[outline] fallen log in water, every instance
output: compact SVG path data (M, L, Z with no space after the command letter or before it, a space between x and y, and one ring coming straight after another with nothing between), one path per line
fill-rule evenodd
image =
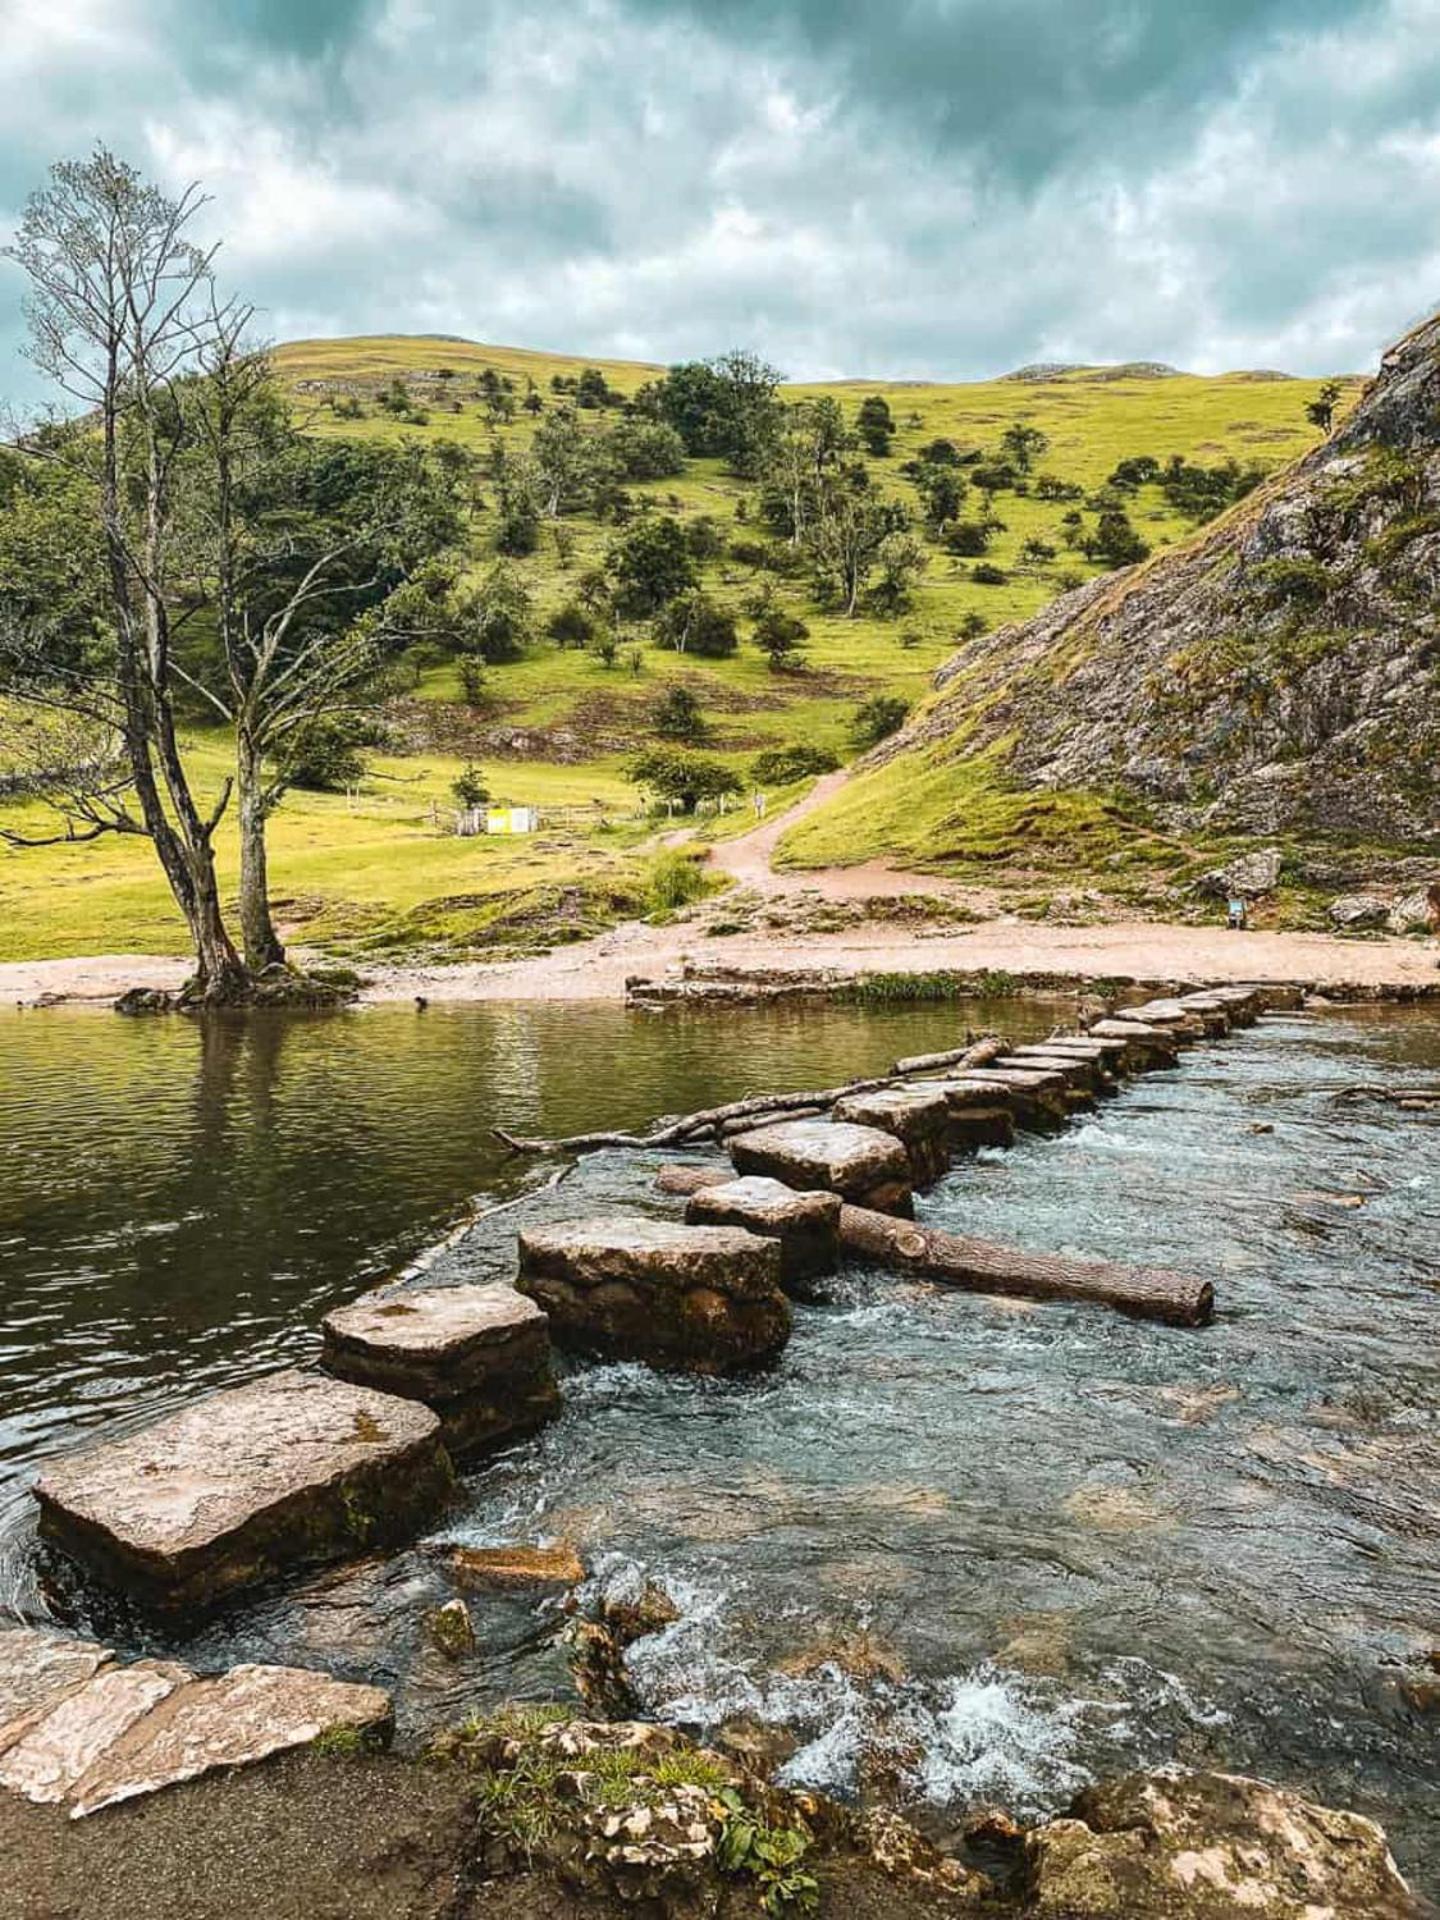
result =
M1374 1101L1392 1105L1404 1111L1429 1112L1440 1108L1440 1086L1401 1086L1394 1088L1357 1084L1338 1089L1330 1097L1337 1102Z
M900 1059L892 1067L892 1075L896 1077L923 1075L953 1067L981 1067L1003 1056L1009 1049L1009 1044L1000 1037L991 1035L973 1042L962 1048Z
M1214 1291L1211 1282L1170 1270L1073 1259L1002 1246L925 1227L880 1213L847 1205L841 1211L840 1241L846 1252L967 1290L1041 1299L1085 1301L1136 1316L1182 1326L1206 1325L1214 1313Z
M1038 1253L928 1228L903 1219L846 1204L840 1212L841 1247L850 1254L969 1291L1048 1300L1071 1300L1106 1306L1131 1315L1181 1326L1207 1325L1214 1313L1214 1288L1208 1280L1166 1269L1128 1266ZM735 1176L729 1168L669 1165L660 1168L655 1185L663 1193L686 1195L731 1182Z
M889 1075L859 1079L828 1089L757 1095L683 1116L643 1134L621 1131L597 1132L555 1139L519 1136L497 1127L491 1132L514 1152L536 1154L564 1152L585 1153L608 1148L635 1149L675 1147L728 1137L732 1133L762 1126L768 1116L812 1117L827 1111L842 1099L888 1087L902 1071L919 1071L919 1060L898 1062ZM991 1037L954 1052L927 1058L957 1066L980 1066L1006 1050L1006 1043ZM734 1122L747 1123L739 1129Z

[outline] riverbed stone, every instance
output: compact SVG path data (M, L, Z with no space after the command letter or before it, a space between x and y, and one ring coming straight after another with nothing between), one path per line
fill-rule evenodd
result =
M877 1128L900 1139L909 1157L913 1184L923 1189L942 1177L950 1165L946 1139L950 1112L944 1095L913 1086L883 1088L852 1095L838 1102L833 1110L835 1121Z
M72 1817L82 1817L105 1807L220 1770L248 1765L327 1736L347 1744L381 1744L394 1727L391 1695L377 1687L341 1682L319 1672L278 1666L242 1665L222 1674L181 1685L116 1739L79 1780L68 1797Z
M337 1378L427 1404L440 1418L444 1442L452 1456L461 1457L542 1425L558 1411L559 1397L552 1370L547 1315L534 1301L510 1287L494 1285L457 1286L378 1290L330 1313L322 1324L322 1365Z
M692 1224L736 1227L779 1242L782 1284L788 1292L811 1293L815 1281L835 1271L839 1255L840 1196L827 1192L800 1192L772 1178L749 1176L729 1180L690 1195L684 1217Z
M59 1702L0 1758L0 1788L20 1793L39 1805L63 1801L120 1737L177 1689L195 1678L187 1668L172 1662L142 1660L128 1666L107 1665Z
M519 1237L519 1289L546 1309L556 1339L616 1358L641 1359L660 1367L704 1373L726 1372L767 1363L784 1347L792 1327L791 1309L781 1289L781 1256L778 1242L733 1227L684 1225L637 1215L610 1215L526 1230Z
M196 1401L136 1432L86 1448L47 1467L36 1487L42 1534L89 1569L157 1607L205 1606L231 1591L301 1564L327 1560L397 1541L428 1520L450 1491L454 1479L435 1413L420 1403L292 1369Z
M1171 1029L1139 1022L1130 1018L1108 1017L1094 1023L1089 1032L1097 1038L1122 1040L1126 1043L1128 1063L1142 1071L1173 1065L1178 1058L1179 1036Z
M913 1183L909 1157L903 1144L891 1134L878 1128L831 1120L809 1119L785 1122L740 1135L730 1142L730 1156L738 1174L767 1176L795 1189L833 1191L852 1204L907 1217L913 1212Z
M111 1651L99 1644L32 1627L16 1626L0 1629L0 1755L4 1754L38 1722L112 1661Z
M1258 1780L1220 1774L1167 1772L1132 1775L1085 1790L1064 1817L1032 1831L1025 1840L1026 1920L1198 1920L1389 1920L1415 1920L1418 1910L1390 1856L1382 1829L1358 1814L1325 1808Z
M946 1146L951 1157L975 1151L984 1146L1007 1147L1013 1145L1017 1135L1016 1107L1008 1091L997 1082L973 1085L960 1081L921 1080L910 1083L914 1090L938 1094L945 1099L947 1111Z

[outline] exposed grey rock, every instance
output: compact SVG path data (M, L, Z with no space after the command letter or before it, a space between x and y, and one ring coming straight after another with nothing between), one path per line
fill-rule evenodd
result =
M1279 882L1282 866L1282 854L1280 848L1271 846L1246 853L1202 877L1197 889L1216 897L1255 899L1273 892Z
M778 1242L729 1227L686 1226L639 1216L615 1215L528 1229L519 1236L519 1288L547 1310L555 1338L592 1350L688 1371L721 1372L765 1363L783 1348L791 1329L791 1309L780 1288L781 1260Z
M301 1371L287 1371L197 1401L135 1433L88 1447L49 1466L35 1488L44 1534L93 1570L158 1606L198 1605L297 1564L334 1558L399 1539L430 1518L448 1493L453 1479L435 1415L421 1404Z
M1432 317L1393 346L1354 412L1333 436L1181 547L1067 594L1030 620L968 642L935 676L939 697L868 758L866 766L926 753L963 735L967 756L996 752L1007 778L1027 788L1130 794L1149 817L1177 831L1237 831L1270 841L1280 834L1353 836L1384 845L1440 846L1440 710L1432 676L1440 645L1440 317Z
M1207 1920L1383 1920L1411 1920L1419 1911L1394 1865L1380 1827L1357 1814L1327 1809L1257 1780L1219 1774L1164 1772L1134 1775L1088 1789L1075 1801L1069 1818L1053 1821L1026 1836L1027 1920Z
M1332 902L1328 910L1329 917L1335 926L1348 930L1364 930L1383 927L1389 919L1390 907L1386 900L1375 895L1361 893L1341 897Z
M1440 879L1426 887L1405 893L1396 900L1389 915L1387 923L1391 931L1402 934L1440 932Z
M55 1706L0 1758L0 1785L40 1804L64 1800L118 1739L162 1701L195 1677L188 1669L175 1663L143 1660L128 1666L106 1666Z
M786 1122L737 1136L730 1144L731 1159L739 1174L767 1176L795 1189L837 1192L844 1200L879 1211L908 1215L912 1209L912 1179L908 1153L895 1136L875 1128L830 1120L812 1119Z
M817 1279L834 1272L838 1259L841 1201L838 1193L798 1191L772 1179L750 1175L707 1188L689 1196L685 1217L690 1223L738 1227L780 1243L782 1285L789 1291L807 1293Z
M849 1096L835 1104L834 1120L875 1128L893 1135L905 1146L910 1162L912 1180L917 1187L926 1187L946 1173L950 1161L946 1143L950 1110L944 1094L913 1087L886 1088Z
M440 1416L444 1442L453 1455L462 1455L541 1425L558 1411L559 1397L551 1369L548 1322L542 1308L510 1287L473 1285L376 1291L330 1313L323 1323L322 1365L337 1377L390 1394L423 1401Z

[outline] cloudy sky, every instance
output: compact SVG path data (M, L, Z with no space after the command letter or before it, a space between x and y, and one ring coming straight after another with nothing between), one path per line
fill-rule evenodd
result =
M49 162L105 141L165 186L204 181L228 281L261 304L271 336L441 330L489 341L667 361L751 344L792 375L980 377L1035 359L1159 358L1200 371L1264 365L1313 374L1372 366L1380 345L1440 300L1440 0L504 0L0 0L0 229L8 229ZM0 262L0 395L25 393L19 275Z

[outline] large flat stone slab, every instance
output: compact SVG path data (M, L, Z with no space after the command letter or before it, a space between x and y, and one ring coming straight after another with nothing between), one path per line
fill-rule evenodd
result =
M875 1128L892 1135L903 1143L910 1161L912 1181L917 1188L931 1185L949 1169L949 1155L946 1143L950 1107L943 1094L912 1086L884 1088L849 1096L837 1102L833 1110L834 1121Z
M998 1084L972 1086L965 1083L923 1080L911 1083L914 1090L938 1094L945 1099L948 1114L946 1140L949 1155L975 1151L984 1146L1007 1147L1013 1145L1017 1134L1016 1108L1007 1090Z
M71 1814L76 1818L214 1771L245 1766L330 1735L378 1743L388 1737L394 1720L391 1698L385 1690L338 1681L317 1672L276 1666L246 1665L178 1688L117 1738L79 1780L68 1795Z
M558 1410L559 1397L552 1372L548 1320L541 1306L513 1289L495 1284L380 1290L331 1312L322 1323L322 1365L336 1377L387 1393L422 1401L440 1416L444 1442L453 1455L463 1455L540 1426Z
M29 1627L17 1626L0 1630L0 1754L4 1754L40 1720L112 1661L111 1653L103 1646Z
M822 1190L838 1193L845 1201L874 1210L908 1216L912 1210L913 1183L908 1153L900 1141L882 1129L831 1120L811 1119L785 1122L740 1135L729 1143L732 1163L741 1175L762 1175L801 1190Z
M701 1372L723 1372L765 1363L783 1348L791 1330L791 1310L782 1290L779 1242L731 1227L691 1226L639 1216L613 1215L526 1230L519 1237L519 1289L546 1309L555 1338L614 1357L642 1359L658 1366Z
M0 1758L0 1786L41 1805L63 1801L112 1746L150 1711L195 1676L177 1663L143 1660L128 1666L106 1666L55 1706Z
M789 1291L809 1295L815 1281L834 1272L838 1261L841 1198L830 1192L800 1192L768 1177L747 1175L693 1193L687 1203L685 1219L692 1224L732 1226L779 1242L782 1285Z
M154 1605L181 1607L200 1605L296 1565L368 1550L407 1536L435 1513L453 1484L436 1414L422 1404L294 1369L206 1397L132 1434L87 1448L48 1467L35 1488L43 1534L87 1567Z

